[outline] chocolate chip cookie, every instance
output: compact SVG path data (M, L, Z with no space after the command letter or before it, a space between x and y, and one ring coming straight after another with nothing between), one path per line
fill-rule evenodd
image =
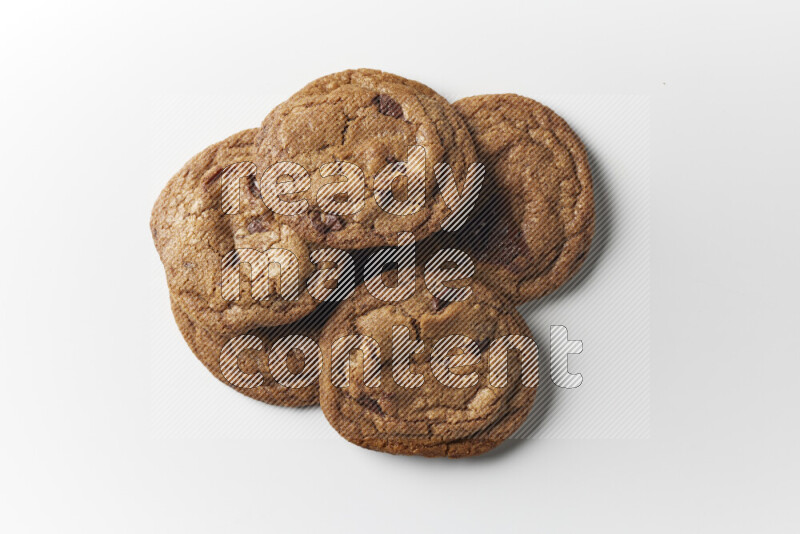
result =
M306 282L314 270L310 258L311 247L291 228L277 221L261 200L254 160L254 140L258 129L249 129L236 134L206 149L191 159L169 182L155 203L151 219L151 232L165 270L170 291L183 310L205 328L215 333L230 334L253 328L291 323L312 312L319 304L306 290ZM276 272L276 261L281 263L280 273Z
M529 328L510 304L478 282L471 281L471 294L467 299L453 302L434 297L426 288L418 271L415 294L401 302L386 302L373 297L364 284L358 287L353 297L340 305L324 328L320 340L324 361L320 390L320 402L328 422L346 439L362 447L397 454L458 457L477 455L494 448L523 423L533 404L538 378L537 352Z
M241 332L237 335L223 335L211 332L199 325L181 308L176 297L171 294L171 304L174 317L185 340L194 354L213 375L225 384L250 397L270 404L284 406L305 406L318 404L318 375L320 367L319 353L312 350L287 350L283 358L273 353L277 344L291 336L301 336L318 343L319 335L325 320L330 313L330 306L322 306L309 315L294 323L273 327L263 327ZM282 377L276 369L281 369L286 378ZM301 377L302 381L292 381L295 377Z
M453 104L465 120L475 141L479 159L486 167L487 176L483 194L488 197L484 209L466 224L457 240L476 262L476 276L505 295L514 303L520 303L546 295L564 284L580 267L589 249L594 229L594 208L591 174L584 146L565 121L550 109L531 99L511 94L467 97Z
M470 165L476 161L474 146L465 124L445 99L423 84L375 70L360 69L336 73L314 81L272 111L263 122L257 137L257 162L261 170L286 161L294 164L277 170L268 178L262 177L261 183L273 183L278 191L268 197L276 202L292 202L293 208L276 216L278 221L291 227L307 241L325 246L359 249L392 243L399 231L412 232L418 241L438 230L450 211L436 183L434 167L437 163L448 164L460 188ZM297 189L285 189L281 182L296 181ZM422 147L412 154L410 148Z

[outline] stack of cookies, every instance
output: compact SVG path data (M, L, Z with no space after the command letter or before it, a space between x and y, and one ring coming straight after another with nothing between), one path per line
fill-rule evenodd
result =
M523 423L533 404L537 383L536 344L514 305L544 296L561 286L578 270L588 250L594 227L592 183L584 146L566 123L551 110L528 98L510 94L469 97L451 104L426 85L391 74L365 69L336 73L313 81L270 112L259 127L239 132L197 154L168 182L152 210L151 232L166 272L173 314L189 347L214 376L241 393L270 404L293 407L320 404L328 421L344 438L363 447L392 453L458 457L479 454L498 445Z

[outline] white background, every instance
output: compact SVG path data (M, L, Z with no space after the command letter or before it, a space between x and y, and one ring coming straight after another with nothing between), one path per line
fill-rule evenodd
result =
M0 15L0 114L3 180L0 336L4 372L0 373L0 529L11 532L277 531L483 531L516 530L626 532L797 530L791 513L798 501L797 350L792 341L798 322L797 176L798 8L796 3L580 2L523 5L498 2L440 7L429 2L238 5L232 3L132 4L15 4ZM194 95L220 104L198 139L197 149L239 128L241 95L288 95L311 78L347 67L377 67L426 82L451 100L470 94L513 91L534 96L561 95L564 115L580 129L580 112L565 95L646 95L650 103L650 401L648 437L637 439L531 439L502 453L465 461L414 459L367 452L338 439L231 437L164 438L154 431L152 320L154 313L154 253L146 221L162 176L153 176L153 131L153 106L167 95ZM166 151L178 167L190 154Z

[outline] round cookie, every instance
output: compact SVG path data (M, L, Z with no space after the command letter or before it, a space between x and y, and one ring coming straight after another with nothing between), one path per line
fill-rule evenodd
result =
M325 325L320 340L324 361L320 390L320 403L328 422L347 440L362 447L397 454L458 457L477 455L496 447L524 422L533 404L538 376L537 359L523 358L519 346L508 351L506 384L490 381L489 368L502 369L504 351L495 349L505 335L523 336L535 350L531 334L524 321L511 305L478 282L471 281L472 293L466 300L448 303L432 296L425 287L418 271L416 292L403 302L385 302L370 295L365 285L358 286L353 297L341 304ZM392 364L393 330L406 331L411 342L424 341L424 347L410 357L409 371L422 377L422 383L412 381L392 369L401 369L401 349L412 345L398 336L395 345L398 351ZM475 341L472 349L461 347L461 351L479 351L459 361L459 347L441 352L435 347L438 340L460 335ZM441 357L452 356L450 378L442 374ZM347 344L346 336L361 335L374 340ZM474 371L475 383L455 383L450 380L470 380ZM379 365L373 363L376 345L379 349ZM379 385L371 381L380 376ZM345 386L342 378L348 374ZM526 380L522 381L524 367Z
M290 226L309 242L330 247L360 249L393 243L398 232L412 232L418 241L438 230L450 211L436 185L434 164L448 163L460 188L463 184L469 165L475 162L475 149L465 124L445 99L423 84L375 70L360 69L335 73L312 82L276 108L265 118L257 138L257 163L262 171L279 162L292 162L303 167L310 175L310 188L281 199L290 201L307 200L308 209L305 215L276 215L279 221ZM406 164L410 148L416 145L425 148L424 197L411 208L400 214L386 212L379 206L374 193L386 186L376 186L376 175L387 168L394 198L404 202L408 197L407 176L412 170ZM352 212L333 214L322 211L317 201L320 191L332 190L327 185L337 181L358 184L359 176L332 175L328 169L322 177L321 166L332 162L346 162L356 165L363 173L363 206L353 206ZM334 210L342 206L333 203Z
M151 232L165 270L170 291L183 309L204 327L215 333L232 333L261 326L272 326L294 322L312 312L319 304L305 291L306 281L314 269L309 256L312 248L289 227L277 221L261 200L256 181L253 149L257 128L238 133L206 149L195 156L171 179L155 203L151 219ZM282 298L274 278L268 278L269 268L253 269L253 264L260 265L257 252L247 252L243 259L234 249L258 251L281 249L291 252L297 260L296 268L286 268L285 276L299 279L298 299ZM239 178L239 210L230 210L234 197L228 194L223 201L223 182L232 175ZM227 257L227 266L243 270L247 275L240 276L239 297L234 299L237 287L234 281L223 286L223 261ZM237 267L240 260L249 265L250 269ZM287 284L284 292L290 297ZM288 253L279 252L289 259Z
M330 313L330 306L318 308L315 312L292 324L266 328L259 328L240 333L250 338L241 338L226 348L229 342L239 336L214 334L198 325L180 306L176 297L171 295L172 312L180 331L191 350L205 367L217 378L230 387L254 399L275 405L297 407L318 404L318 380L306 387L291 387L277 382L270 371L268 355L278 340L287 336L305 336L317 343L325 320ZM306 359L311 357L293 350L287 358L287 367L294 373L302 373L306 364L311 365L312 360ZM236 357L238 370L233 375L229 370L227 379L222 370L227 362L229 368L232 357ZM241 348L238 353L232 352L231 347ZM233 355L227 360L223 357L224 353Z
M479 160L486 166L485 207L463 229L457 240L476 262L476 276L506 296L516 304L544 296L564 284L580 267L589 249L594 229L594 208L591 174L584 146L565 121L550 109L531 99L512 94L467 97L454 103L455 108L465 120L475 141Z

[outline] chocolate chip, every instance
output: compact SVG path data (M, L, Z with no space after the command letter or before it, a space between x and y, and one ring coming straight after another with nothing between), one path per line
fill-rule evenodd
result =
M478 348L481 353L485 352L489 347L490 345L490 339L486 338L488 339L484 339L477 344Z
M333 232L341 230L344 228L344 221L337 215L319 212L316 212L309 217L313 227L319 232L324 233Z
M248 181L248 188L252 196L256 198L261 198L261 194L258 185L257 180L255 175L250 175L247 177Z
M517 228L512 228L510 222L506 221L501 221L497 226L491 241L496 244L492 249L494 258L493 262L503 265L511 264L516 258L527 253L528 249L521 231Z
M252 234L263 232L269 229L269 223L266 216L262 215L253 219L248 223L247 227L247 231Z
M527 255L529 251L523 235L519 227L508 214L510 210L508 199L493 197L481 214L471 221L469 228L465 232L468 240L475 249L477 259L482 262L508 266L513 265L516 258Z
M355 399L358 404L366 409L375 413L379 415L383 415L383 410L378 402L365 394L363 394Z
M386 205L390 203L394 198L394 193L390 190L386 190L382 189L376 191L376 201L381 205Z
M375 97L372 102L378 106L378 111L382 114L395 118L403 118L403 111L401 105L390 97L382 94Z
M432 308L434 312L438 312L446 308L451 302L437 297L433 297L432 304Z

